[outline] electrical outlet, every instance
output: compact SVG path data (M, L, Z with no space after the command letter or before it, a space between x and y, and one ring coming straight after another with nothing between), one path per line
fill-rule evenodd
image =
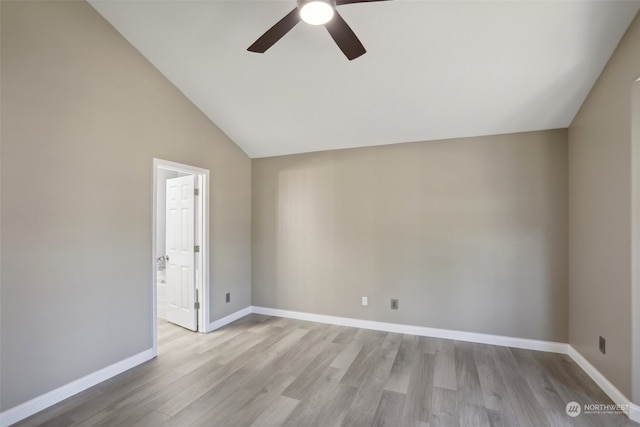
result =
M396 299L391 299L391 309L393 309L397 310L398 308L398 300Z
M601 335L599 338L599 350L602 354L606 354L606 340Z
M364 296L362 298L362 306L368 306L368 297Z
M226 303L229 303L230 301L230 292L227 292L226 295Z

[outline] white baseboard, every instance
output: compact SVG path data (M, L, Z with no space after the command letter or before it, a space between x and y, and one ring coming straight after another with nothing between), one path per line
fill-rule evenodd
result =
M12 408L0 413L0 426L5 427L9 426L76 394L149 360L153 358L153 349L149 349L85 376Z
M504 346L556 353L567 354L569 348L568 344L553 342L519 338L477 333L408 325L332 316L253 306L252 313L302 320L368 329L390 332L432 337L486 344Z
M629 409L629 413L628 415L631 420L640 423L640 406L637 405L633 403L630 403Z
M570 345L568 354L589 376L612 400L615 404L622 405L628 405L629 409L627 415L632 421L640 422L640 407L630 402L630 400L621 392L601 373L585 358L576 350Z
M593 380L616 404L625 405L630 403L629 399L621 392L602 374L576 350L570 345L568 354Z
M234 321L239 319L252 313L252 308L253 307L249 306L224 317L208 324L207 328L205 332L211 332L224 326Z

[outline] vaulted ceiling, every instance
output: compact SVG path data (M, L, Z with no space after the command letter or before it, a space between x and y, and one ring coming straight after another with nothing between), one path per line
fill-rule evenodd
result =
M264 54L251 53L246 50L259 36L295 7L295 1L229 1L89 0L95 9L252 158L313 151L568 127L640 6L640 1L557 0L467 1L384 1L338 6L339 11L367 49L366 54L352 61L346 59L324 28L300 23Z

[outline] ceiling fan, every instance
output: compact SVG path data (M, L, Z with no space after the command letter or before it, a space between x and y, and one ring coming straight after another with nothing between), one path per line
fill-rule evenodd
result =
M250 46L247 50L252 52L263 53L277 42L301 20L312 25L324 25L335 42L348 59L352 60L366 53L365 48L350 27L336 10L336 6L355 3L360 3L386 0L297 0L297 7L289 13L268 30Z

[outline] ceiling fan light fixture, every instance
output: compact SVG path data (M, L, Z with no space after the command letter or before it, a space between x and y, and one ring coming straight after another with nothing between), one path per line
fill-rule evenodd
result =
M298 0L298 7L301 19L305 22L312 25L322 25L328 22L333 18L335 5L335 1L325 0Z

